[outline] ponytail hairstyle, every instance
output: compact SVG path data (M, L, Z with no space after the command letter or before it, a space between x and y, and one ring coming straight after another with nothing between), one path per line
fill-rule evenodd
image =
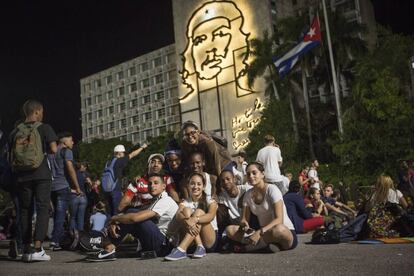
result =
M188 186L190 183L191 179L195 176L197 176L201 178L202 179L203 187L202 195L201 199L198 203L198 209L200 209L207 213L208 209L207 196L204 190L204 189L206 186L206 182L205 178L203 174L196 172L194 172L190 174L188 178Z

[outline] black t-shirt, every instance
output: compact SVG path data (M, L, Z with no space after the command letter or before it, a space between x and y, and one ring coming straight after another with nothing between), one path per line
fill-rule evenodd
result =
M55 132L51 126L47 124L41 124L38 128L39 133L42 140L43 150L45 157L42 162L40 166L36 169L31 171L24 171L16 172L18 182L24 182L34 180L51 180L52 178L51 170L47 161L46 154L50 149L49 144L58 140ZM14 137L17 131L16 129L10 134L10 138L9 140L11 147L14 143ZM31 124L35 122L30 122L26 124Z
M119 183L123 176L123 171L127 165L129 160L129 156L127 153L124 157L118 158L116 162L115 163L114 168L114 172L115 176Z

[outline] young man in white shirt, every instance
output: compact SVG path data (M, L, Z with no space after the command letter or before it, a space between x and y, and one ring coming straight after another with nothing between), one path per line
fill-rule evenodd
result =
M265 171L265 179L266 183L273 184L277 186L281 191L283 188L283 180L281 174L280 167L282 164L283 159L281 153L279 146L275 142L275 138L271 135L266 135L264 139L265 145L262 149L260 149L257 155L256 161L257 161L263 164Z
M165 256L170 252L173 246L170 245L167 237L167 233L170 222L173 220L178 209L178 204L166 193L166 187L162 175L157 174L149 176L149 181L150 192L153 197L151 205L146 209L138 212L116 215L111 218L109 222L109 232L111 239L114 243L120 243L127 233L131 234L140 241L142 248L142 252L155 252L154 256ZM86 260L99 262L106 261L111 261L116 259L115 252L116 247L113 243L109 242L104 246L104 249L96 255L89 258Z

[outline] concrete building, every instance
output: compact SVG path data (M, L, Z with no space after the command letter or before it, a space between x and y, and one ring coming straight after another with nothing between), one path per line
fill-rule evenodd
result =
M173 131L179 129L180 123L180 111L178 99L177 75L175 45L173 44L162 48L81 79L82 140L89 143L95 138L111 138L118 137L134 142L142 142L151 136L157 136L168 131Z

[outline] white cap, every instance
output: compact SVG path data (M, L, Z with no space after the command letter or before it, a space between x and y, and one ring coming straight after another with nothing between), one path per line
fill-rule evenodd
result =
M159 153L154 153L156 154L151 154L148 159L148 164L150 163L152 159L157 158L159 158L163 164L165 161L165 159L163 155Z
M126 151L124 145L116 145L114 148L114 152L125 152Z

